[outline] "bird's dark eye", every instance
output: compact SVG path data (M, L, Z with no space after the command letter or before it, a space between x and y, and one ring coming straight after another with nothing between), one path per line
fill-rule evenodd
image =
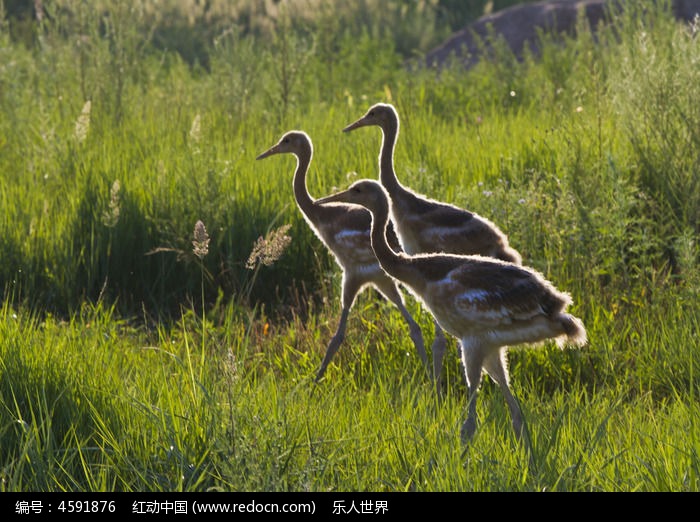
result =
M370 111L369 114L369 116L374 116L374 111Z
M285 143L289 143L290 139L289 141L289 138L286 138L282 141Z

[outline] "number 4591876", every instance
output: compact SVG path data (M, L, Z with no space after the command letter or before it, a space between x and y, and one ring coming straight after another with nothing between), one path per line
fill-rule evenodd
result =
M73 501L70 500L66 501L61 501L57 508L60 511L66 513L98 513L107 512L114 513L116 508L114 501L104 501L94 500L90 501L86 500L82 501Z

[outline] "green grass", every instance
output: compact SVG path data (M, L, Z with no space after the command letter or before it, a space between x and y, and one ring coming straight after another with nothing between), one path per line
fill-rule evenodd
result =
M562 44L543 40L543 56L518 63L507 52L470 70L408 71L403 62L427 49L417 38L447 31L436 4L420 3L403 12L398 2L380 14L372 1L360 12L345 9L334 27L330 2L312 16L240 18L238 24L201 18L192 28L206 35L206 65L162 46L163 18L129 10L128 1L111 3L109 24L81 3L69 3L23 40L15 31L0 31L0 283L0 489L12 491L700 491L697 333L700 329L698 261L698 67L697 27L679 27L662 8L628 12L594 38L587 32ZM340 273L295 206L291 189L294 161L287 156L256 163L255 158L293 127L308 131L316 147L307 186L317 198L360 177L376 177L380 133L375 128L344 135L340 130L379 100L396 104L402 123L395 159L400 180L423 194L467 207L497 222L528 263L574 297L573 312L584 320L590 341L581 351L550 346L510 351L512 385L526 417L527 437L516 442L503 396L488 378L479 397L477 437L467 449L458 442L466 404L466 386L453 340L446 358L445 396L438 401L417 358L400 314L369 291L360 296L351 314L345 342L319 385L312 382L338 319ZM245 266L256 240L288 224L291 242L272 265ZM203 258L193 253L193 230L201 219L211 240ZM410 296L407 304L431 342L432 319ZM405 13L382 26L383 15Z
M693 333L684 329L699 326L680 306L672 308L662 332L640 310L636 335L612 327L608 321L588 322L593 346L582 351L560 351L553 347L513 353L513 384L527 419L528 436L521 445L514 438L503 397L491 381L485 383L479 406L481 424L473 444L464 451L457 439L464 412L465 392L456 357L448 359L448 389L442 401L437 401L404 334L401 318L383 304L383 328L376 323L377 306L367 301L356 310L348 341L321 386L311 382L328 329L314 320L265 331L263 319L253 321L245 333L239 320L211 331L190 313L170 330L147 331L122 323L105 310L89 310L65 324L52 318L40 323L6 309L3 316L3 475L7 490L71 491L200 491L204 490L293 491L503 491L697 491L697 405L688 382L698 361L687 357ZM657 346L667 361L661 365L651 354L631 362L618 353L630 345ZM209 342L199 343L204 331Z

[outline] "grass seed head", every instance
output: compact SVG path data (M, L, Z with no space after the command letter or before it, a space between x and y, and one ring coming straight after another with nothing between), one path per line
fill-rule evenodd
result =
M204 223L200 220L198 220L195 225L194 230L193 251L196 256L202 259L208 254L210 238L206 230Z
M250 269L254 269L259 262L267 266L271 265L279 259L291 242L291 238L287 233L291 226L290 224L286 224L268 233L264 238L261 235L256 241L246 264L246 268Z

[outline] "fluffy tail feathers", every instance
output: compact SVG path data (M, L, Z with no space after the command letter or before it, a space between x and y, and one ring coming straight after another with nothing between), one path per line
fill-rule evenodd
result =
M570 314L562 313L559 318L565 334L557 340L560 346L567 344L579 347L584 346L587 342L587 333L582 321L578 318Z

